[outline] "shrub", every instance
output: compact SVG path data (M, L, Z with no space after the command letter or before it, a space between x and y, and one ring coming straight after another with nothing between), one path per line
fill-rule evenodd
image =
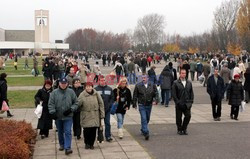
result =
M34 145L36 136L36 132L32 128L31 124L29 124L24 121L4 120L0 120L0 158L3 159L26 159L30 158L33 152Z

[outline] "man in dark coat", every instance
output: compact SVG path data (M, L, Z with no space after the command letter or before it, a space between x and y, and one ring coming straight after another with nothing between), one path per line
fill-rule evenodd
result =
M212 110L214 121L220 121L221 113L221 102L224 96L224 81L222 77L220 75L219 77L218 70L219 72L218 68L215 68L214 70L214 74L209 77L207 83L207 92L210 96L211 101L212 105Z
M239 107L244 99L244 90L242 84L239 80L241 75L237 74L235 76L234 74L234 79L229 85L227 92L227 96L229 100L229 105L231 105L231 111L230 115L231 119L239 120L238 119Z
M150 66L152 67L148 70L149 82L150 82L154 84L158 83L157 82L157 79L155 71L156 67L154 66Z
M141 61L142 73L146 73L147 61L146 57L143 57Z
M104 104L105 112L105 116L104 120L105 126L105 135L106 141L110 142L114 139L111 138L111 133L110 116L110 110L114 100L114 94L111 87L107 86L105 79L103 76L100 76L99 79L99 84L95 89L101 96L103 100Z
M190 121L191 117L191 109L194 98L193 88L192 85L191 81L187 80L186 77L186 71L185 69L181 69L180 72L180 77L178 80L174 81L172 88L172 96L174 100L176 107L176 120L177 130L177 134L182 135L188 135L187 131L187 127ZM182 121L182 113L185 116L183 122Z
M78 108L77 111L76 110L73 114L73 130L74 136L76 136L78 140L81 139L81 135L82 129L80 123L80 108ZM75 78L74 80L73 78L72 87L72 88L75 93L78 98L79 96L83 91L84 89L79 78Z
M174 79L173 74L171 73L169 68L167 64L163 70L160 75L158 84L160 85L161 89L161 95L162 99L161 104L164 105L165 103L165 107L168 107L170 96L170 94L172 86Z

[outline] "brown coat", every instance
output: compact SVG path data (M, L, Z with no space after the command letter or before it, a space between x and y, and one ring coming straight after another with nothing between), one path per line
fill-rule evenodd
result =
M80 122L82 127L84 128L95 127L99 127L100 125L100 119L104 119L105 115L104 110L104 104L102 99L99 93L98 94L95 89L94 91L95 92L91 95L84 90L80 95L78 98L81 115L80 116Z

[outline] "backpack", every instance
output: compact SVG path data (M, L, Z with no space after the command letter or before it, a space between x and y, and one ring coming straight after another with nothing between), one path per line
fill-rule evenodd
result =
M217 67L217 61L215 60L212 61L213 67Z
M118 65L117 65L115 69L116 71L116 72L120 73L122 70L122 66Z

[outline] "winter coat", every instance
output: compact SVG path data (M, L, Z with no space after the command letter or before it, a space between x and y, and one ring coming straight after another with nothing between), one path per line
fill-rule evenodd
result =
M230 82L231 78L231 74L230 70L226 67L223 67L221 70L220 75L223 79L225 84L228 84Z
M49 113L52 114L56 113L57 119L62 120L72 119L73 114L72 112L75 112L78 108L78 102L77 97L73 90L69 88L67 88L64 90L60 89L62 88L57 88L50 94L49 103L48 102ZM72 111L68 116L64 116L63 114L66 110L70 110L69 109Z
M98 127L100 126L100 120L103 119L104 119L105 115L104 108L104 104L102 99L99 93L98 94L96 90L92 90L94 91L93 94L89 94L85 89L80 95L78 98L80 110L80 121L81 125L83 128Z
M104 103L105 111L106 112L110 111L110 109L114 101L114 94L112 88L106 85L107 86L99 86L101 85L98 86L94 89L100 94L102 98Z
M213 100L217 97L217 101L221 101L224 96L224 92L225 90L224 85L224 81L221 76L218 76L217 85L216 85L214 77L214 75L212 75L208 78L207 85L207 93L210 95L210 99Z
M135 73L135 63L134 62L130 62L128 65L128 73Z
M198 72L202 72L203 68L203 64L199 62L198 64L197 62L196 68L197 73Z
M86 83L87 78L87 74L88 70L86 67L87 66L82 66L79 70L79 75L81 83Z
M229 100L229 105L238 106L242 105L241 104L241 101L245 100L244 99L244 92L243 87L241 82L236 82L235 80L231 80L233 81L229 84L229 86L227 90L227 97Z
M141 67L147 67L147 59L146 58L142 58L141 63Z
M138 104L149 105L152 105L153 99L158 97L158 93L156 85L153 84L149 82L148 83L147 89L145 86L143 82L139 82L141 83L136 84L133 95L133 106L135 107L137 104L137 100L138 102ZM156 101L158 100L157 98Z
M69 73L66 77L66 78L68 81L69 87L72 87L73 83L73 81L76 77L77 79L76 75L71 76Z
M154 68L153 70L152 68L148 70L149 81L154 84L158 83L157 82L157 79L156 74L154 70Z
M204 76L209 76L211 69L209 65L207 64L205 64L203 68L203 72Z
M55 64L53 68L53 74L54 80L56 80L60 79L60 77L61 73L60 68L58 64Z
M183 85L180 79L174 81L172 88L172 96L174 100L176 107L180 107L178 108L183 109L187 108L190 109L192 106L194 98L194 96L192 84L189 80L186 80L186 86Z
M117 90L119 89L119 95L118 106L116 112L117 113L125 114L126 112L126 110L124 109L128 108L129 110L132 98L131 92L130 89L129 90L126 86L125 88L121 89L123 88L119 88L118 89L116 88L113 90L114 94L114 101L116 101L118 95Z
M84 90L83 86L81 86L77 88L76 89L73 85L72 89L75 93L78 98L79 96ZM80 109L79 106L76 112L80 112Z
M1 79L3 80L0 80L0 111L2 109L2 105L3 101L7 101L5 102L9 101L7 99L7 88L8 90L7 81L5 79Z
M164 69L161 74L159 78L159 82L158 83L161 87L161 89L164 89L171 90L172 85L174 80L174 78L172 74L169 69L170 68L164 68Z
M250 92L250 73L244 73L245 81L244 86L244 90L246 90L246 91Z
M42 114L38 121L37 128L38 129L52 129L52 120L49 113L48 104L49 99L50 95L50 94L52 91L52 89L48 90L47 91L45 87L41 88L43 89L39 89L34 98L35 98L35 103L36 107L41 101L42 103L42 108L43 106Z
M190 72L195 72L196 70L196 64L197 66L196 62L192 61L190 64Z

